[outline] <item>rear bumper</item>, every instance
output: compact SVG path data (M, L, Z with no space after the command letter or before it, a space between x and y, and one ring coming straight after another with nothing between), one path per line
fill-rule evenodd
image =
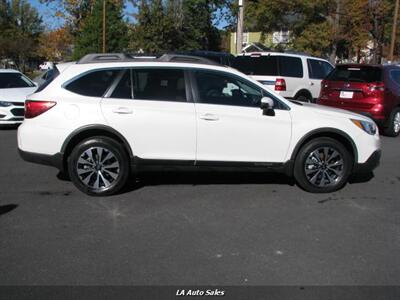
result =
M362 175L367 174L371 172L377 167L379 166L381 155L381 150L376 150L376 151L372 153L372 154L365 163L359 163L354 166L353 173L355 175Z
M20 155L22 159L28 162L45 165L56 167L58 169L62 172L64 171L63 157L63 153L57 153L53 155L49 155L43 154L24 151L20 149L18 149Z

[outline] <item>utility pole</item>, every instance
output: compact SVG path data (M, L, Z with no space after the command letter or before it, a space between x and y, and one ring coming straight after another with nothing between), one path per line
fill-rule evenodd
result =
M394 16L393 20L393 24L392 31L390 48L389 59L391 61L393 61L394 52L396 36L397 26L398 15L399 5L399 0L396 0Z
M239 11L238 14L237 23L236 42L236 50L237 54L240 54L242 52L243 36L243 31L244 11L244 0L238 0Z
M102 40L102 52L105 53L106 51L106 0L103 0L103 23Z

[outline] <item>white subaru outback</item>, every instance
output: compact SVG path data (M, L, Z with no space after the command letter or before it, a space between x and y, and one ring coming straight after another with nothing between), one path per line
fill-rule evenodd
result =
M165 55L159 58L138 58L123 54L91 54L67 66L25 102L25 120L18 130L18 145L21 156L27 161L51 165L67 173L78 189L88 194L100 196L114 194L126 184L130 173L157 168L180 167L193 170L204 167L217 169L278 171L294 177L299 186L310 192L331 192L342 188L352 174L371 171L378 165L380 157L380 142L377 127L371 119L350 112L307 103L291 102L269 90L260 83L233 69L222 66L203 58L178 55Z

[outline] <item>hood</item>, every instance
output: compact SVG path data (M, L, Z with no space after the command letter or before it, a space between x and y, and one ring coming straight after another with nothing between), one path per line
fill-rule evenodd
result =
M306 109L310 109L314 112L320 115L324 115L332 117L351 118L355 118L360 120L371 121L373 121L371 119L363 115L352 112L347 110L321 105L309 103L302 103L304 108Z
M33 93L34 93L37 88L36 85L35 87L21 88L0 89L0 101L19 102L25 102L27 96Z

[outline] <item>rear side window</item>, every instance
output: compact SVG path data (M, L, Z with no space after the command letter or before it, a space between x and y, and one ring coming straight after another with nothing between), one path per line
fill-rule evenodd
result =
M23 88L34 87L35 85L26 77L23 74L19 73L0 73L0 89L19 88Z
M97 71L91 72L76 79L67 85L65 88L70 91L78 94L86 96L99 97L103 96L111 84L114 80L119 71L120 70L101 70Z
M45 89L60 73L58 69L55 66L54 68L45 73L45 82L41 85L39 87L36 91L37 92L39 92Z
M125 70L123 75L110 97L110 98L131 99L133 98L132 91L132 74L131 70Z
M252 56L239 56L234 59L233 63L233 67L244 73L248 75L273 76L278 76L278 60L277 56L260 56L256 57Z
M328 74L333 70L333 68L329 63L319 60L311 59L307 59L309 73L309 77L312 79L325 79Z
M333 71L328 75L327 80L334 81L360 82L366 82L368 83L373 82L382 81L382 71L379 67L367 66L337 66L334 71Z
M391 70L390 72L390 76L393 81L397 84L400 85L400 69L398 70Z
M167 101L182 102L186 102L186 95L184 71L180 69L160 69L153 68L149 69L133 69L133 85L134 89L133 93L135 99L146 100Z
M294 57L284 56L280 56L279 59L279 74L280 76L302 78L303 76L303 71L302 62L300 58Z

